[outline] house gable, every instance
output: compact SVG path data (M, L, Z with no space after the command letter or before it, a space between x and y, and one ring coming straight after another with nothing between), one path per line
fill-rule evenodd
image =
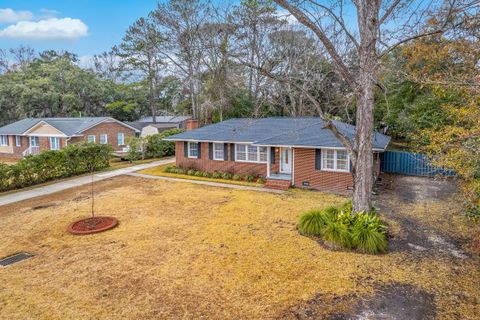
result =
M35 125L24 133L24 135L35 136L42 136L63 137L67 137L67 135L44 121L41 121Z

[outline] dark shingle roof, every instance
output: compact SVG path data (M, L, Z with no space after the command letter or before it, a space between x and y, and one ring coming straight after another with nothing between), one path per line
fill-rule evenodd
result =
M82 117L80 118L27 118L10 124L0 128L0 134L20 135L29 129L36 125L42 121L52 126L63 133L68 136L73 136L79 134L86 129L91 127L104 121L113 118L107 117Z
M201 128L171 136L165 140L180 141L188 140L201 141L236 142L252 143L259 145L279 146L316 147L344 147L329 129L324 128L325 122L317 117L295 118L279 117L277 118L243 119L233 119L210 125ZM374 139L374 149L385 149L390 140L390 137L376 132ZM355 126L337 121L333 122L342 133L353 139L355 130Z
M159 123L179 123L187 120L192 118L189 116L156 116L156 122ZM137 121L140 122L153 123L153 117L144 117Z

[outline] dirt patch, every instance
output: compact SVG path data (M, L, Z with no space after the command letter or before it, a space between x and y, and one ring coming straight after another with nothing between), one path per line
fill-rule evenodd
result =
M435 308L433 296L410 285L398 283L394 283L381 287L377 287L375 293L372 297L360 301L351 313L335 313L328 318L337 320L358 319L375 319L415 320L426 320L435 318Z
M421 201L443 199L449 198L455 193L457 189L455 181L450 178L432 178L384 174L379 185L379 191L380 195L388 194L389 196L393 194L396 198L401 198L403 201L417 203Z

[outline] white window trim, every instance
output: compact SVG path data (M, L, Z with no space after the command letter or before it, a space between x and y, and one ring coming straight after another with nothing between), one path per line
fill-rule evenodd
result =
M258 163L264 164L268 162L268 147L267 150L267 159L264 161L260 161L260 148L262 147L254 145L257 147L257 161L254 161L248 160L249 151L248 150L248 146L251 146L251 144L235 144L235 161L238 162ZM239 160L238 157L238 150L237 146L239 145L245 145L245 148L246 160Z
M32 147L39 147L40 143L39 138L38 136L30 136L29 139L29 146ZM37 141L38 139L38 143L32 144L32 141Z
M102 144L108 144L108 134L100 134L99 139L99 143ZM105 141L103 143L102 141L102 137L105 137Z
M8 135L0 135L1 139L0 137L0 146L8 146ZM5 141L5 143L3 142L1 141Z
M224 144L217 143L213 143L213 160L222 161L224 161L225 156L224 151ZM218 158L216 156L215 147L217 146L221 146L222 153L222 157Z
M56 151L61 149L61 142L60 138L56 137L51 137L49 138L50 142L50 150L52 150ZM57 144L56 142L56 148L54 148L54 144L53 142L54 140L58 142Z
M339 172L350 172L350 157L348 153L345 149L328 149L322 148L321 155L321 169L322 171ZM347 169L337 169L337 152L339 151L343 151L347 152ZM326 168L324 168L324 155L327 153L324 151L333 151L334 153L334 169Z
M16 147L21 147L21 136L17 135L15 137L15 143Z
M125 145L125 140L124 133L117 133L117 142L118 146L122 146ZM121 136L121 140L120 138ZM120 143L121 142L123 143Z
M188 142L188 158L198 158L198 150L199 142ZM192 156L191 153L191 144L196 144L197 146L197 156Z
M96 143L96 136L94 135L88 135L87 138L87 142L91 142ZM93 138L92 140L90 139L92 136Z

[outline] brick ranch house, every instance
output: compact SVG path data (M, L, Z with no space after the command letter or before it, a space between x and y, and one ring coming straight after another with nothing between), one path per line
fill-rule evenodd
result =
M279 117L277 118L243 119L233 119L184 132L164 139L176 142L176 165L183 168L190 168L209 172L218 171L244 175L248 174L266 177L266 186L271 188L286 189L291 186L343 193L347 193L354 186L350 160L347 151L329 129L325 128L322 120L314 117L296 118ZM375 131L373 148L375 173L378 177L380 171L380 153L384 152L391 138ZM355 127L338 121L334 121L338 129L349 137L354 137Z
M115 151L122 151L126 146L126 138L135 136L139 130L115 119L108 117L83 117L81 118L27 118L10 124L0 128L0 157L18 159L33 154L37 154L46 150L58 150L70 144L85 141L95 142L105 144L110 144Z

